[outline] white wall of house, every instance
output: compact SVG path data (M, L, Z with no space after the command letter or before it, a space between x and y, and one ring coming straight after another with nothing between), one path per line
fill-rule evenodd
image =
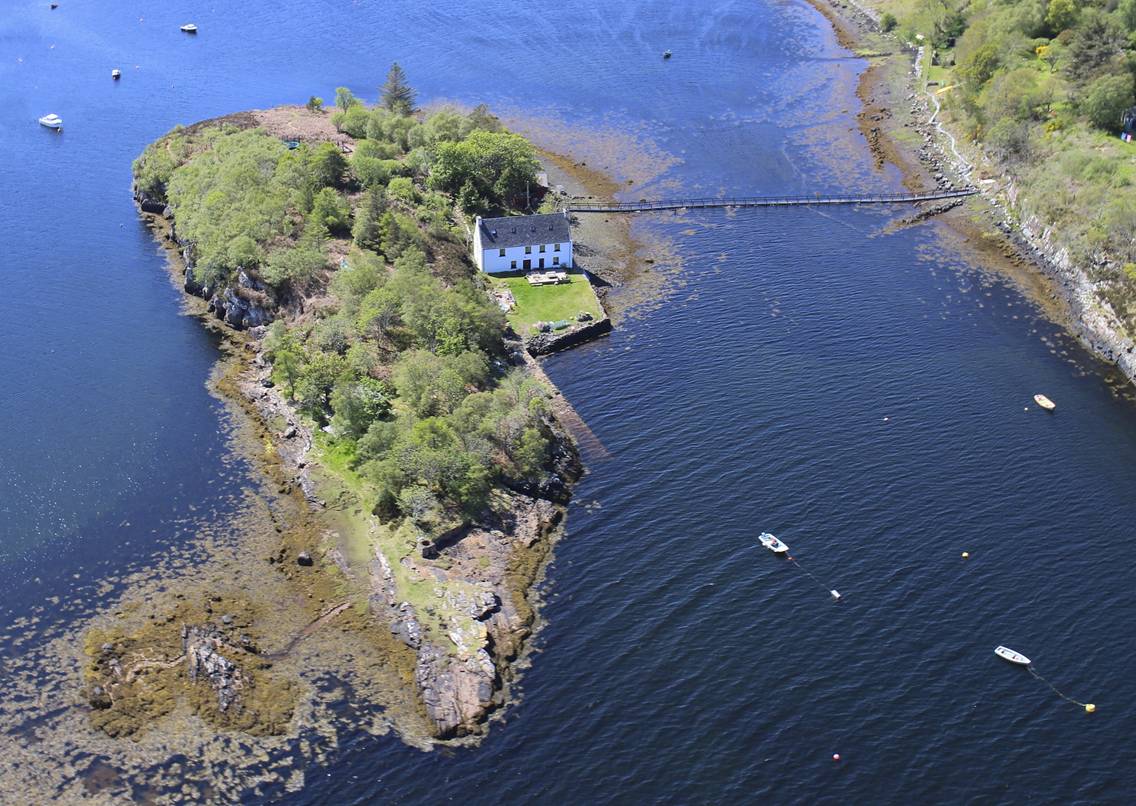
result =
M522 271L526 269L525 260L532 261L527 268L533 270L559 268L569 269L573 265L571 241L558 244L552 243L513 247L502 250L498 248L483 248L478 244L480 258L478 264L482 271L489 273L500 273L514 271ZM542 245L545 251L541 252Z

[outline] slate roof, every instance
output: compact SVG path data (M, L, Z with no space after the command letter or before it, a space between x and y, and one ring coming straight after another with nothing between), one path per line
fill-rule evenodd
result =
M545 214L482 219L480 223L482 247L486 249L493 248L497 249L551 243L567 243L571 240L569 220L563 213Z

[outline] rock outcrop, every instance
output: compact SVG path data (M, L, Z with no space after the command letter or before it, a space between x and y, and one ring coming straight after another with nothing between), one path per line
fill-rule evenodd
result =
M239 648L231 646L222 632L211 625L184 625L182 631L182 644L187 666L187 674L191 683L202 683L209 686L216 694L218 711L225 712L231 708L240 706L240 696L247 683L247 679L238 665L223 654L222 649L232 652L244 652Z
M541 562L550 548L550 535L562 518L563 508L547 499L502 492L481 524L462 528L431 544L430 559L416 549L398 560L410 577L429 583L433 601L417 606L397 599L389 559L378 548L370 569L372 587L371 610L387 618L393 636L417 653L414 680L436 736L448 739L478 732L490 712L504 701L507 686L513 674L511 663L519 654L535 620L529 591Z

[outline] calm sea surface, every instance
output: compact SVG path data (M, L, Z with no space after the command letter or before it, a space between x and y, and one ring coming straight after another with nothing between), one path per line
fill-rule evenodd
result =
M331 767L310 769L295 803L462 802L1123 802L1136 791L1134 596L1136 585L1136 409L1111 393L1101 370L1015 293L941 247L931 226L885 235L886 210L724 211L644 220L637 226L672 238L683 261L680 283L660 309L631 320L609 339L548 361L548 369L612 455L591 461L548 578L547 624L516 704L480 747L420 753L391 738L348 741ZM0 14L0 424L0 616L9 623L34 603L92 588L107 575L185 544L197 521L222 519L249 478L246 466L228 460L221 407L204 389L217 347L196 322L179 316L179 295L129 198L129 163L148 142L177 123L324 95L342 84L371 99L392 60L400 60L424 99L450 98L579 127L632 132L682 161L640 195L896 188L894 174L873 175L867 150L852 137L855 77L865 64L839 48L824 20L801 1L487 3L309 0L170 2L7 0ZM1001 642L1023 651L1057 687L1099 708L1090 716L990 653ZM804 571L754 547L763 528L784 537ZM65 117L66 133L57 137L34 123L48 111ZM1041 415L1029 398L1041 390L1059 402L1056 416ZM189 20L202 29L195 39L176 30Z

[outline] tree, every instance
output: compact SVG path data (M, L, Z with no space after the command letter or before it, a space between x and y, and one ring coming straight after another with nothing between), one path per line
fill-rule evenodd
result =
M975 50L967 54L957 67L957 71L969 85L972 90L978 90L993 76L1000 63L999 48L997 42L986 42Z
M1111 63L1122 55L1126 37L1121 23L1114 17L1095 9L1085 10L1069 44L1068 53L1069 58L1067 72L1075 81L1082 82L1108 71Z
M1121 21L1129 33L1136 33L1136 0L1121 0L1118 7L1118 15Z
M322 111L323 105L323 99L316 96L310 96L306 106L309 111L314 113Z
M391 407L389 393L385 383L368 377L361 378L342 378L335 387L331 397L331 403L334 413L333 422L337 434L357 440L366 433L373 422L387 416Z
M881 16L880 23L881 30L886 33L890 32L896 28L898 21L894 14L886 12Z
M294 387L301 397L300 410L317 422L324 422L328 407L328 398L336 383L346 368L346 363L342 356L311 350L305 357Z
M389 70L386 81L381 89L381 103L386 109L401 115L409 115L416 111L416 93L409 85L406 74L399 64L395 61Z
M1049 0L1045 20L1047 26L1052 34L1056 35L1062 31L1073 27L1077 20L1079 9L1075 0Z
M347 169L347 161L336 144L329 142L323 142L315 148L310 158L310 166L314 183L318 187L337 187L342 183L344 174Z
M527 187L534 182L539 165L531 146L523 137L506 132L493 132L479 130L472 132L463 142L439 144L431 168L430 185L460 198L463 208L468 204L472 207L479 198L492 205L505 206L524 196ZM472 186L468 191L465 187L467 182Z
M350 207L340 194L330 187L325 187L315 195L311 212L309 216L309 223L318 230L322 229L331 234L337 234L349 232L351 227L350 212Z
M274 370L282 375L288 384L288 391L289 399L294 399L295 391L295 383L298 378L302 362L302 354L294 333L288 329L282 321L278 320L270 324L264 343L266 353L272 362Z
M386 198L382 187L373 187L364 194L355 212L355 220L352 229L352 236L356 244L362 248L378 252L381 248L381 239L382 231L379 223L387 208Z
M285 247L275 250L268 255L260 273L262 278L275 288L306 286L326 265L326 259L313 242L306 242L293 248Z
M1128 74L1103 75L1091 82L1086 89L1086 93L1081 105L1081 110L1094 126L1103 130L1114 132L1119 130L1123 113L1134 104L1133 78Z
M352 107L360 103L360 102L347 87L337 87L335 93L335 104L338 109L345 112Z

